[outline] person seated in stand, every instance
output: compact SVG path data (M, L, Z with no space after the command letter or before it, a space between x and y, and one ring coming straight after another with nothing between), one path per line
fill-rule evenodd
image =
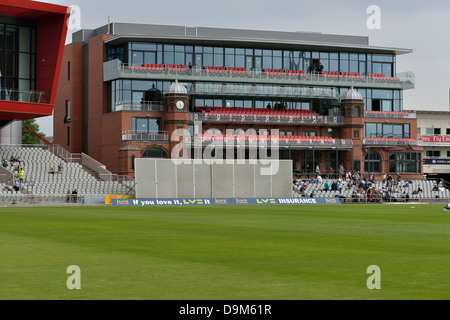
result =
M434 191L439 191L439 189L437 185L434 185L433 189L431 190Z
M329 185L328 181L325 181L324 186L324 191L328 191L330 186Z
M51 168L48 173L54 175L55 173L55 172L54 168Z
M267 109L271 109L271 105L269 102L266 107Z
M320 185L322 183L323 179L321 175L318 175L317 177L317 181Z
M205 112L207 113L211 112L210 111L207 105L206 105L204 109Z
M4 168L8 167L8 164L6 160L4 158L2 161L2 164Z

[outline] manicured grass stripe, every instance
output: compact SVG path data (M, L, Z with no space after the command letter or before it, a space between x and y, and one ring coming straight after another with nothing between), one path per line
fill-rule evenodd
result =
M448 268L450 264L450 215L442 212L442 205L407 205L283 206L166 207L134 207L0 208L0 299L446 299L450 298ZM380 266L382 289L377 291L366 289L367 267L374 264ZM66 268L73 264L81 267L82 290L68 290Z

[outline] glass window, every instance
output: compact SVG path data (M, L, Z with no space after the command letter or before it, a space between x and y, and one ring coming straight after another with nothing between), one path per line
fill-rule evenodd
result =
M152 43L139 43L136 42L132 43L132 48L133 50L148 51L155 51L156 49L156 44Z
M378 152L373 152L373 151L367 153L364 159L364 169L365 173L380 173L381 171L381 158Z
M143 66L144 61L144 57L143 52L133 52L132 59L132 66Z
M142 157L145 158L167 158L167 153L162 149L155 147L150 147L152 148L147 148L143 153Z
M377 137L376 123L366 123L365 126L365 137Z
M204 53L203 56L203 65L206 66L213 66L213 54L208 53Z
M440 157L440 151L436 150L426 150L426 157Z
M174 64L179 65L184 65L185 63L185 55L183 51L183 53L181 52L175 52L175 57Z
M276 69L280 69L284 68L282 66L282 57L275 57L274 55L273 60L273 68Z
M137 118L136 121L136 130L134 131L141 132L148 132L148 120L145 118Z
M229 67L233 67L235 66L234 61L235 56L231 54L226 54L225 57L225 66Z
M396 138L403 138L403 125L393 125L393 137Z
M31 28L21 27L19 29L19 51L24 52L31 52Z
M382 100L382 111L392 111L392 101L390 100Z
M421 173L421 153L391 153L389 157L389 173Z

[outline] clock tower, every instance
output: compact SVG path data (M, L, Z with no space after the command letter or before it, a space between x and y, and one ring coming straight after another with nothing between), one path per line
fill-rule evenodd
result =
M187 92L186 88L176 81L167 88L164 98L164 110L165 110L163 119L164 125L164 130L168 131L170 140L169 153L171 154L173 148L183 140L182 132L187 132L187 127L189 120L189 112L190 96Z
M176 81L167 88L164 98L164 105L165 113L189 113L189 103L190 97L185 87Z

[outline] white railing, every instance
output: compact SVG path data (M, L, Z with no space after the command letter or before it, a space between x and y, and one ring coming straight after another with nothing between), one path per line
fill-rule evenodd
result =
M363 139L363 145L372 145L401 146L411 145L416 146L421 146L423 145L423 141L414 139L400 138L381 138L371 137L367 137Z
M402 111L404 112L388 111L365 111L364 116L364 117L369 118L374 118L393 119L395 118L400 119L416 119L416 113L414 112L410 112Z
M303 115L287 114L283 115L253 114L226 114L226 108L224 108L224 113L219 112L215 113L202 113L198 112L189 114L189 119L196 121L225 122L241 122L264 123L282 123L287 124L291 123L310 124L325 124L336 125L345 123L345 118L341 116L332 116L310 115Z
M70 163L75 163L82 164L82 154L80 153L71 153L59 145L54 145L50 147L49 151L53 154L58 156Z
M152 101L145 101L138 103L131 101L120 101L115 104L115 107L113 111L119 112L120 111L134 111L155 112L162 112L164 111L164 107L162 102Z
M169 141L169 132L167 131L155 131L145 132L137 131L125 130L127 131L122 131L122 141Z

